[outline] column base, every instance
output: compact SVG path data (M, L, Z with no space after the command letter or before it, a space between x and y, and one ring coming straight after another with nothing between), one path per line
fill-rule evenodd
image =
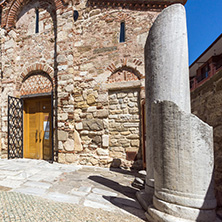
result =
M201 209L183 206L175 204L174 204L160 200L155 197L154 196L153 201L154 205L149 206L147 211L146 216L149 222L217 222L218 220L216 217L215 209Z
M199 220L188 220L175 217L172 216L156 210L154 209L152 209L152 213L150 213L146 212L145 214L148 221L149 222L158 222L156 221L161 222L195 222ZM221 219L217 217L215 221L216 222L222 222L222 220ZM211 222L213 221L208 221Z
M152 206L151 206L145 214L148 221L149 222L194 222L193 220L189 220L183 219L176 217L170 215L157 210Z

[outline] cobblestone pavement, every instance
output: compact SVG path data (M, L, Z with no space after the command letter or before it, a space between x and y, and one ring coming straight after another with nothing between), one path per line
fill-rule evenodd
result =
M94 167L71 165L67 165L55 163L51 164L45 161L40 160L21 159L17 160L0 160L0 221L85 221L89 222L96 221L100 221L104 222L109 221L145 221L144 212L135 198L136 189L131 186L134 177L134 173L130 171L122 170L113 171L109 169Z

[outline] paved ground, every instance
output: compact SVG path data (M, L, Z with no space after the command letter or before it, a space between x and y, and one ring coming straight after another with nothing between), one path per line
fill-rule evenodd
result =
M17 160L0 160L0 221L85 221L89 222L100 221L104 222L113 221L145 221L144 212L135 198L136 189L131 186L134 176L131 171L122 170L114 171L107 169L92 167L59 164L55 163L51 164L46 161L23 159Z

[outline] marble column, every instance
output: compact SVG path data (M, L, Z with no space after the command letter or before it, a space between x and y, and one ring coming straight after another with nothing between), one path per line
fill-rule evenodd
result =
M147 219L151 222L213 221L217 220L215 212L216 202L214 195L212 178L214 161L213 158L213 137L212 128L190 113L190 103L189 75L188 62L188 50L185 8L180 4L174 4L166 9L158 16L151 29L148 36L145 48L146 78L146 111L147 123L146 121L147 143L146 151L147 157L147 173L145 190L137 195L144 208L147 208Z
M170 100L177 104L183 110L190 113L190 99L188 59L188 52L187 33L185 13L184 6L177 4L164 9L155 21L149 33L145 47L145 71L146 77L145 81L146 85L146 136L147 134L146 143L146 169L147 173L145 186L145 190L137 193L137 198L145 210L148 206L152 201L152 197L154 192L153 143L153 121L151 113L151 106L154 101Z
M154 177L155 181L154 188L153 205L148 206L147 219L151 222L182 222L182 221L212 222L216 221L216 215L215 211L216 205L216 200L214 195L213 182L214 155L213 150L213 132L212 128L192 114L182 111L179 106L173 102L164 100L166 101L155 101L152 105L152 114L154 123L153 127L154 171Z

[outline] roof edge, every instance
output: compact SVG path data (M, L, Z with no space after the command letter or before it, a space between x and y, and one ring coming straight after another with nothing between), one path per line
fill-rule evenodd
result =
M202 57L206 52L207 54L207 50L208 51L222 38L222 32L213 43L199 56L189 67L190 68Z

